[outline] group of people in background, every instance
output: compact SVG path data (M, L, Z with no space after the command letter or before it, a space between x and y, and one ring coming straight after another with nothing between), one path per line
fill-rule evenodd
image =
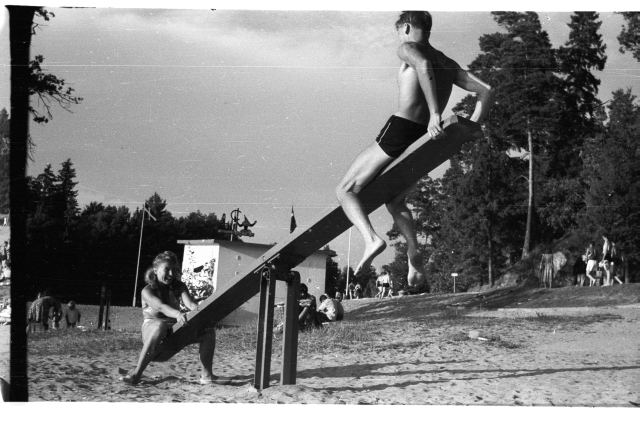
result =
M376 282L376 286L378 291L375 297L381 299L386 297L391 298L393 290L391 281L389 273L384 269L381 274L378 278Z
M81 314L74 301L69 302L64 312L60 301L54 298L45 290L38 294L37 299L32 302L29 308L27 319L28 323L27 330L28 333L35 332L39 330L46 331L50 329L60 329L60 323L64 316L67 329L75 328L80 322Z
M316 297L309 293L308 288L303 282L300 286L299 309L299 329L303 330L320 327L325 323L341 321L344 317L344 310L341 303L342 297L341 293L337 293L336 298L333 298L326 293L320 296L320 304L317 306Z
M612 241L607 236L603 236L603 245L601 256L593 243L589 244L584 255L578 260L574 266L574 273L576 276L576 285L583 286L587 284L588 279L588 286L609 286L615 283L624 284L620 276L625 276L626 271L623 265L626 261L622 250Z
M389 272L384 269L376 281L376 287L377 291L374 298L378 299L389 298L393 296L394 289ZM345 295L345 299L361 299L365 297L365 292L359 282L354 284L352 281L347 287L347 291ZM341 292L340 295L342 297Z

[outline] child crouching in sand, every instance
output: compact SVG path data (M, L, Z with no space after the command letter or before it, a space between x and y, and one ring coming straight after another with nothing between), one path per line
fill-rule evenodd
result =
M139 383L143 372L154 357L156 352L156 346L164 339L168 332L176 322L187 325L187 314L180 311L180 299L189 310L198 309L198 305L191 296L186 285L179 279L180 269L178 258L174 253L166 251L156 256L151 267L145 274L146 285L141 293L143 317L142 331L143 347L136 368L121 380L126 383L134 385ZM219 378L213 374L212 369L216 338L215 328L210 328L191 342L200 342L199 353L201 365L201 384L212 384Z

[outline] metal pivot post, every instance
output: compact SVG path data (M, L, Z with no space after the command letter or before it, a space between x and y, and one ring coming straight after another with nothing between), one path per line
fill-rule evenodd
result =
M254 379L254 387L259 390L265 389L269 387L272 344L274 309L275 292L276 288L276 274L274 265L266 265L261 272L260 287L260 297L258 327L255 374Z
M292 271L287 280L287 286L285 304L282 354L281 385L295 385L296 383L298 339L298 323L299 305L298 305L300 281L300 274L296 271Z

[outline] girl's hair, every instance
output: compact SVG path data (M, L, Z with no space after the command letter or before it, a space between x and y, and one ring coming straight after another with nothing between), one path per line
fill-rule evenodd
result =
M157 287L157 278L155 270L164 263L168 263L177 266L179 265L178 257L174 253L169 251L165 251L157 255L154 259L152 265L145 272L144 277L145 281L151 288L156 289Z
M395 24L396 29L400 28L400 27L406 23L420 29L429 36L432 26L432 18L430 13L425 11L403 11L398 20Z

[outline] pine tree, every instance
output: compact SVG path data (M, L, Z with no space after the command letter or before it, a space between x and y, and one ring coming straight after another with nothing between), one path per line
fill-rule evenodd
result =
M537 154L554 142L553 124L560 110L559 80L555 73L558 68L554 51L550 43L548 35L542 28L537 14L533 12L492 12L494 20L508 32L483 35L480 39L480 47L483 51L469 67L473 70L483 70L478 74L491 85L496 87L496 102L487 125L499 140L506 140L514 149L522 149L527 152L529 163L528 180L527 221L522 252L523 257L527 257L531 248L533 234L536 169Z
M586 209L584 217L581 221L584 228L598 235L605 234L626 252L634 260L640 259L636 249L640 242L640 211L637 207L640 203L640 106L630 90L618 90L613 93L613 98L609 106L609 120L602 134L586 143L583 154L584 166L583 177L588 186L588 190L585 195Z
M78 191L73 188L78 184L74 180L76 177L76 172L70 159L68 159L61 164L61 168L58 172L57 181L59 182L58 191L60 194L62 204L60 206L66 223L68 224L71 220L77 216L80 210L77 199Z
M640 12L619 12L625 20L627 25L625 28L624 24L621 32L617 38L621 45L619 51L622 53L628 51L632 53L634 58L640 61Z
M578 154L585 138L594 136L595 126L595 110L601 102L596 98L600 81L592 72L604 70L607 57L605 53L606 46L602 41L602 37L598 32L602 23L597 12L576 12L571 16L569 40L563 46L558 49L559 68L562 78L563 98L565 106L561 109L558 124L559 142L549 146L551 163L547 165L547 176L554 177L578 177L581 165Z

